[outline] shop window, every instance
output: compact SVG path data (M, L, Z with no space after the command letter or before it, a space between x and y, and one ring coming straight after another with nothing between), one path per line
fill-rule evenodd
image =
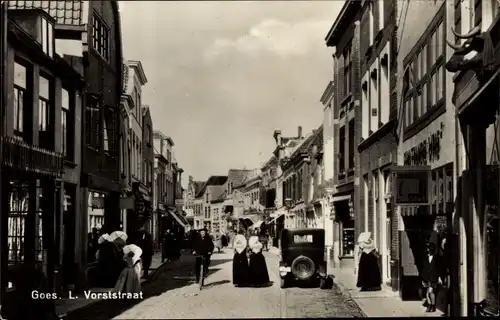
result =
M74 113L75 95L70 93L67 89L62 89L61 114L61 142L62 152L66 159L71 160L73 159L73 153L74 149L73 145L74 139Z

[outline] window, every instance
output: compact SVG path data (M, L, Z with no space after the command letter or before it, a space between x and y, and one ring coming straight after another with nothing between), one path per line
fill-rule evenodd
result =
M72 158L73 152L73 121L74 107L75 99L74 95L70 94L68 90L62 88L61 118L61 137L62 151L63 155L67 158Z
M339 162L338 160L339 166L339 172L342 173L345 171L345 137L346 139L345 132L345 126L344 126L339 129Z
M346 47L343 54L344 60L344 97L352 92L352 52L351 54L352 47L352 43L349 43Z
M440 102L444 97L444 78L445 74L443 64L445 51L444 48L444 23L441 21L430 27L432 31L430 37L421 44L422 48L409 63L408 70L403 79L403 92L405 99L405 127L409 126L422 117ZM418 87L414 88L417 83Z
M27 71L26 67L16 62L14 66L14 83L13 87L14 111L14 125L13 123L14 134L18 137L23 138L24 126L24 111L26 106L25 103L25 98L27 90Z
M85 112L85 120L86 124L85 128L87 145L92 148L99 149L100 147L101 131L101 127L102 123L100 113L100 102L97 96L91 95L87 98L88 102Z
M378 6L378 10L379 26L379 30L381 30L385 27L384 4L384 0L378 0L377 2Z
M107 61L109 60L109 29L100 18L94 12L92 20L92 37L93 47L101 56L103 58Z
M109 143L108 132L105 119L102 120L103 132L103 150L105 151L109 151Z
M40 76L39 81L39 131L45 132L49 129L50 121L51 99L51 81L43 76Z
M151 136L151 129L149 124L148 123L145 127L145 133L146 143L149 144L151 143L150 134Z
M354 156L355 150L354 152L355 145L354 140L355 132L354 123L354 119L353 119L349 121L348 135L349 153L349 157L348 161L349 165L349 169L353 169L354 167Z
M373 14L373 3L371 3L370 2L368 11L369 17L369 44L370 46L373 45L374 41L375 33L374 22L375 22Z
M39 33L40 39L40 43L42 47L43 52L47 55L51 57L53 57L54 49L54 45L55 41L53 35L53 24L46 19L45 17L41 17L41 21L40 35Z

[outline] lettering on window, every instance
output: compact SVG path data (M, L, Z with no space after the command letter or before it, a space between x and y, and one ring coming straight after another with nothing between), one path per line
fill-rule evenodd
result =
M313 243L313 236L311 235L294 235L294 243Z

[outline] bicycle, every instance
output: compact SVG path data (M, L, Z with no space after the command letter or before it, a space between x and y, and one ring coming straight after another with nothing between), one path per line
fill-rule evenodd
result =
M204 270L207 257L204 255L196 254L192 254L196 257L200 257L201 258L201 262L199 280L199 290L201 291L204 284L204 275L205 271ZM207 264L208 266L208 263Z

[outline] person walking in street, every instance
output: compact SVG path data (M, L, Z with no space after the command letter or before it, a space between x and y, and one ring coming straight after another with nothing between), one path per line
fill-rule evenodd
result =
M171 259L172 261L172 255L173 237L172 233L170 229L167 229L164 234L163 236L162 247L162 263L166 260L170 261Z
M210 263L210 257L214 250L214 246L213 241L207 233L207 229L201 229L200 232L200 236L197 240L194 247L193 254L198 256L196 256L195 269L196 281L199 282L200 278L201 265L203 264L205 272L204 271L204 276L206 276L208 272L208 268Z
M259 240L258 236L252 236L249 240L249 248L250 252L249 263L249 277L251 285L255 287L261 287L267 285L270 281L268 270L264 255L262 253L262 249L263 245Z
M426 290L426 296L427 308L426 312L436 312L436 297L438 285L442 284L441 275L439 264L440 264L436 246L433 242L428 242L426 245L426 255L420 275L424 289Z
M235 287L241 287L249 285L250 281L249 276L249 262L247 256L247 251L248 243L243 230L241 230L238 234L234 236L233 241L233 245L234 251L232 271L233 277L233 283Z
M114 292L138 294L141 292L141 286L140 279L142 275L142 271L141 256L143 252L140 247L134 244L130 244L123 247L123 252L124 256L123 259L126 263L126 267L122 271L116 283L114 288ZM137 294L137 298L139 297Z
M153 251L153 242L151 234L145 229L145 222L140 228L134 235L132 239L130 239L129 244L134 244L141 248L142 252L141 260L143 273L143 277L145 278L148 276L150 267L152 262Z
M377 291L381 290L381 285L382 281L378 261L379 258L371 236L371 232L365 232L360 234L358 241L358 245L359 249L357 253L359 255L359 259L357 287L361 288L361 291Z
M226 248L228 245L228 237L226 236L227 235L223 233L221 236L221 244L223 248Z

